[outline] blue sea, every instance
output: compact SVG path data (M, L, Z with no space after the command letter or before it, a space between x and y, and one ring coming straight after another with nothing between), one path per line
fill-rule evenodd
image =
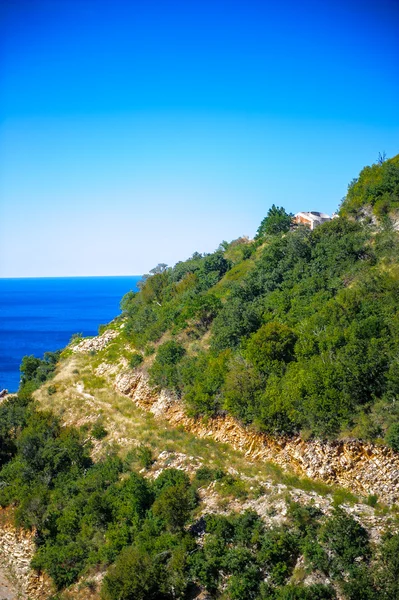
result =
M12 392L17 391L20 377L19 368L22 356L32 354L41 358L46 351L54 351L66 346L74 333L81 333L85 336L96 335L100 324L107 323L120 313L120 300L129 290L137 291L137 286L140 276L128 277L88 277L0 279L0 390L5 388Z

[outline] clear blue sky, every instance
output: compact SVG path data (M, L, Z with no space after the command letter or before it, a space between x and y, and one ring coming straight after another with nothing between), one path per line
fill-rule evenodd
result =
M5 0L1 3L0 128L0 276L28 276L141 274L160 262L173 264L197 251L213 251L221 240L253 235L272 202L291 211L308 210L335 211L351 179L384 150L391 157L399 152L399 3L395 1L288 0L284 2L201 0L197 1Z

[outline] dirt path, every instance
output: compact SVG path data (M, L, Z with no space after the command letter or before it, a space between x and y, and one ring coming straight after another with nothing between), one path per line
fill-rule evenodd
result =
M18 596L17 592L14 587L12 583L6 578L5 573L1 569L0 565L0 600L17 600Z

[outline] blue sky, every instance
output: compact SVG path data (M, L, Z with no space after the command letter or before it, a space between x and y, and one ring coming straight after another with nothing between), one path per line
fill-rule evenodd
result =
M198 251L213 251L221 240L253 235L272 202L291 211L308 210L335 211L351 179L384 150L389 157L399 153L399 6L396 1L288 1L279 4L265 1L191 2L62 0L4 1L0 9L0 276L40 276L141 274L160 262L171 264Z

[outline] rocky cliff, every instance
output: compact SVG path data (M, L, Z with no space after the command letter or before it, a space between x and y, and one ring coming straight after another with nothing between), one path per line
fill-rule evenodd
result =
M17 598L34 600L49 597L54 590L52 585L47 576L38 573L29 567L35 550L34 541L34 532L17 529L11 524L12 520L9 511L0 509L0 562L1 568L4 574L11 583L9 598Z
M164 390L160 392L150 387L146 374L126 371L118 374L114 381L114 386L118 392L129 397L140 407L166 419L176 426L182 426L199 437L210 437L218 441L229 443L236 449L244 452L248 458L256 460L267 460L294 471L300 475L332 484L337 484L361 495L377 495L380 500L388 504L393 504L399 500L399 456L387 447L352 440L344 441L324 442L316 440L305 441L298 437L286 438L282 437L274 438L244 427L231 416L220 416L206 420L189 418L185 413L183 404ZM97 373L104 375L107 371L107 365L102 364Z

